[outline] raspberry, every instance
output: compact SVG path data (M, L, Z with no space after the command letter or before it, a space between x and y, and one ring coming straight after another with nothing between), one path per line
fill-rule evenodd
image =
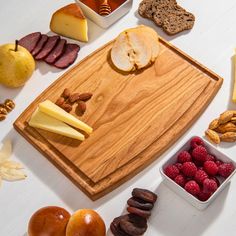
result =
M192 158L190 154L186 151L181 151L183 152L180 152L177 158L178 162L181 163L188 162L192 160Z
M179 173L179 169L174 165L169 165L165 168L164 172L169 178L174 179Z
M192 154L193 158L197 161L203 162L206 161L207 153L208 155L206 148L202 146L198 146L193 150Z
M202 165L203 163L199 161L195 160L193 161L194 163L198 168L198 169L202 168L203 169Z
M202 191L200 191L198 195L198 199L201 201L205 201L209 199L212 194L213 193L206 193Z
M218 169L219 169L217 165L216 166L215 162L211 161L208 161L204 162L204 169L206 172L208 174L212 176L214 176L218 173Z
M197 196L195 195L199 194L200 190L200 188L196 181L192 180L188 181L185 185L185 190L191 194Z
M177 184L183 187L184 187L184 186L186 182L186 180L183 175L179 174L181 175L177 175L174 180Z
M208 176L207 173L203 170L197 170L197 171L194 178L195 179L197 183L202 184L205 179L209 177Z
M190 141L190 146L194 149L198 146L203 146L204 148L205 144L204 146L204 141L199 137L195 137L191 139L193 140Z
M218 187L220 186L220 183L217 177L210 177L210 179L212 179L216 182Z
M206 178L203 182L203 192L207 193L211 193L215 192L218 187L216 181L212 179L207 178L207 180Z
M223 162L219 160L216 160L215 162L218 167L222 164L223 164Z
M206 159L206 161L215 161L215 157L213 155L209 154L207 154Z
M175 165L179 170L180 172L182 168L182 164L180 163L175 163Z
M185 162L184 164L183 162L182 168L181 170L183 174L187 177L194 177L197 171L197 169L196 165L192 162Z
M225 178L226 178L233 172L235 168L233 164L231 163L224 163L220 165L219 168L218 172L220 176L221 176Z

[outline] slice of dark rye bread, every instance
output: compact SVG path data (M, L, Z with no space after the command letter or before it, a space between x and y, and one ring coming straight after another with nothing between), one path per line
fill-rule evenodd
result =
M158 6L159 9L165 9L177 4L176 0L144 0L140 3L139 10L139 14L144 17L147 18L152 19L156 11L156 7L154 6Z
M191 30L194 24L195 18L193 14L186 11L184 12L177 12L174 14L168 15L163 21L162 27L165 32L170 35L174 35L185 30Z
M189 12L188 12L177 4L176 0L144 0L140 3L138 12L141 16L149 19L154 21L156 25L161 26L166 33L170 35L173 35L185 30L188 30L192 28L194 24L195 18L193 14Z

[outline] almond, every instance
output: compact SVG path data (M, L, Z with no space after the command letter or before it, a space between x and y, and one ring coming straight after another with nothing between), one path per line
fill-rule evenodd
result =
M0 114L0 121L2 121L6 119L6 115L2 114Z
M235 124L236 122L236 117L232 117L230 121L231 122Z
M86 103L83 101L78 101L78 105L77 108L79 111L79 112L83 114L86 110Z
M210 123L208 128L212 130L215 130L219 125L219 119L215 119Z
M219 124L224 124L231 120L232 116L233 118L234 112L229 110L227 111L226 111L220 115L219 120Z
M80 93L79 100L83 101L87 101L91 98L93 94L88 92L87 93L83 93L81 95Z
M61 105L61 108L65 110L66 112L70 113L72 109L72 106L69 104L65 104L65 103Z
M59 97L61 98L58 98L55 104L61 107L64 103L65 101L64 97Z
M7 115L7 113L8 113L6 108L4 107L0 107L0 114Z
M205 134L209 141L215 144L219 144L220 142L220 138L218 134L214 131L210 129L209 129L205 131Z
M232 132L236 132L236 125L234 123L230 122L223 124L218 126L215 130L216 131L220 133Z
M220 141L229 142L235 142L236 140L236 132L227 132L223 134L222 134L220 138L222 140Z
M80 94L79 93L75 93L69 96L69 102L73 103L79 100L80 98Z
M61 96L61 97L68 98L70 95L70 90L67 88L65 88Z

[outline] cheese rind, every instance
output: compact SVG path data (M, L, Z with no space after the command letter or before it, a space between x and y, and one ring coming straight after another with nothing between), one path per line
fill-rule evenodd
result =
M92 133L93 129L90 126L76 118L72 115L68 113L58 106L49 100L45 100L45 101L39 104L39 110L56 119L66 123L74 127L82 130L89 134Z
M50 29L54 32L60 35L71 38L77 40L87 42L88 40L88 31L87 20L79 6L75 3L72 3L56 11L52 16L50 24Z
M76 139L82 141L85 139L84 135L79 132L68 125L54 118L49 116L46 114L42 112L37 109L33 114L29 122L29 124L31 127L38 128L48 131L58 134L68 137Z

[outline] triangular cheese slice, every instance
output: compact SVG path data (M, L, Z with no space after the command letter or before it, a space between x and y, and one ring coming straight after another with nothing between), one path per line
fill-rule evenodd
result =
M84 135L79 132L68 125L44 113L39 111L39 109L37 109L33 114L29 122L29 124L31 127L38 128L48 131L58 134L68 137L80 140L81 141L83 141L85 139Z
M66 123L69 124L69 125L82 130L89 134L92 133L93 129L89 126L83 122L76 118L72 115L68 113L58 106L49 100L45 100L45 101L39 104L39 110L44 113L45 113L50 116L55 118L56 119Z

